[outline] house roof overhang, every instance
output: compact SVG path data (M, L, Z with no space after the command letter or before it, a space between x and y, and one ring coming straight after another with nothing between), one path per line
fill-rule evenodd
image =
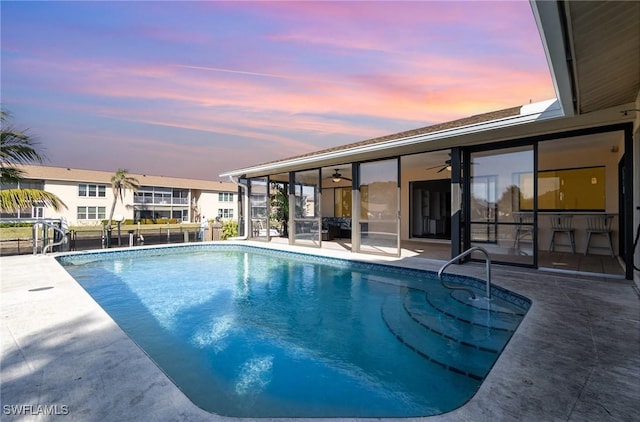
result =
M220 177L253 177L312 168L322 167L354 161L365 161L383 157L403 155L449 148L454 144L459 145L478 142L478 138L492 139L491 133L498 129L513 128L524 123L562 116L561 110L556 100L549 100L544 102L506 109L414 130L408 131L294 157L222 173Z
M636 102L640 91L640 1L531 1L532 8L542 40L556 90L562 108L566 116L596 112L603 110Z

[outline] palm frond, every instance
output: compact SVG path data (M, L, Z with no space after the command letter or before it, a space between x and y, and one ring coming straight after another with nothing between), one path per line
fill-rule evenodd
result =
M6 167L2 166L0 169L0 183L6 184L7 183L15 183L23 180L24 171L20 169L13 167Z
M0 163L5 164L26 164L36 162L40 163L44 160L36 150L37 143L27 133L15 131L12 127L2 129L0 133Z
M15 212L22 209L26 209L36 205L40 205L50 207L57 211L68 207L55 195L48 192L36 189L17 189L7 189L0 191L0 209L4 212Z

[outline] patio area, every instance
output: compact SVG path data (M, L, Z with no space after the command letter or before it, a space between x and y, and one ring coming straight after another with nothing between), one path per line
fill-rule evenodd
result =
M2 308L2 343L1 392L4 420L30 420L41 405L57 412L42 419L96 421L135 420L173 421L222 421L236 419L211 414L196 407L65 271L52 256L28 256L0 257ZM531 309L476 394L467 404L447 414L410 420L444 421L633 421L640 412L640 297L634 281L494 266L492 270L494 283L532 299ZM448 244L434 246L429 259L424 259L425 243L406 244L400 259L350 253L338 242L327 242L321 250L285 245L275 240L268 244L261 242L240 242L244 244L398 265L435 271L443 264L442 260L434 259L437 247L444 250L443 260L448 258ZM449 272L484 277L484 263L449 266Z
M612 257L608 255L573 253L558 251L551 252L542 250L539 253L539 266L542 271L550 270L565 273L580 272L592 277L596 277L620 279L624 279L624 269L617 257ZM412 257L418 257L432 260L447 261L451 258L450 245L449 241L437 241L403 240L401 244L401 254L403 258ZM350 252L351 248L351 242L344 239L337 239L322 242L322 249ZM271 243L284 245L289 243L286 238L272 238Z

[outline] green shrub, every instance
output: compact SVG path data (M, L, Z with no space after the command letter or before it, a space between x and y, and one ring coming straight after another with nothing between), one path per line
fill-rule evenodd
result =
M238 235L238 222L234 220L230 220L228 221L224 221L222 227L221 240L225 240L232 237L237 237Z
M23 227L31 227L32 225L32 223L0 223L0 228L4 228Z

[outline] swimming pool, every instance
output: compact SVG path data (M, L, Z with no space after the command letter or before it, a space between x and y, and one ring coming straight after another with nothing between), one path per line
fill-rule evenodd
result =
M527 299L494 286L492 302L468 300L466 292L445 290L430 272L235 245L194 245L169 248L127 250L59 256L58 260L89 293L197 406L220 415L248 417L401 417L434 415L457 408L473 396L531 305ZM481 296L485 283L471 278L455 276L449 279L476 289Z

